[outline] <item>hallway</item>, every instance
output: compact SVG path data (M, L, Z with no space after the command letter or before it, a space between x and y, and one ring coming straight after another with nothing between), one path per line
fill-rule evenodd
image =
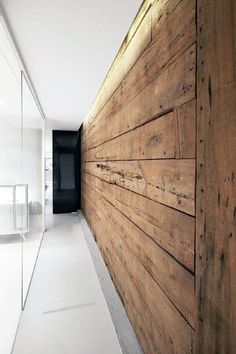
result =
M122 353L112 321L95 270L84 236L78 216L74 214L66 214L62 215L49 215L48 220L48 230L45 234L28 297L25 310L22 314L14 347L13 354L87 354L118 354Z
M236 354L236 223L236 0L103 0L97 1L61 0L34 1L30 0L0 0L0 287L0 354Z

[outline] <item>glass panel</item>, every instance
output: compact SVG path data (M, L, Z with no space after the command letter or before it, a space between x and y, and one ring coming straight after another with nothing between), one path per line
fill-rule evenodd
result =
M23 127L23 179L24 189L23 194L28 202L27 207L23 209L23 218L24 224L22 224L24 241L23 242L23 301L25 301L28 289L39 249L43 231L43 209L42 190L43 186L42 175L42 144L43 120L24 76L23 74L22 79Z
M21 110L20 69L3 24L0 21L0 123L0 286L0 353L10 354L16 331L21 311L21 261L22 239L20 235L21 229L16 227L16 218L21 218L21 210L19 207L19 203L16 199L16 185L21 183Z

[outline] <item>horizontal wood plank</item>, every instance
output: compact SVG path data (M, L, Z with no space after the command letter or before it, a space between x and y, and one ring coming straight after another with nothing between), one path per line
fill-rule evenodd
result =
M183 0L178 7L179 0L168 1L168 4L162 4L161 9L161 17L158 24L158 34L134 66L129 72L115 92L113 96L108 100L100 112L91 119L89 124L85 121L84 140L88 139L96 128L96 121L104 118L110 114L113 114L120 110L123 106L129 102L158 75L175 56L193 43L196 37L195 18L195 0ZM176 9L174 13L170 12L169 3ZM103 91L111 92L107 84ZM163 20L168 17L167 25ZM161 3L158 0L157 4ZM94 106L97 106L96 101Z
M115 137L144 123L168 110L181 105L189 101L195 97L195 72L196 50L195 45L190 48L165 70L128 104L119 111L107 117L103 120L98 120L86 141L83 137L83 150L87 150Z
M89 193L98 209L102 211L110 221L111 227L116 230L119 236L116 241L118 247L122 248L124 243L128 246L150 274L165 293L189 322L194 326L194 276L184 268L172 257L160 247L139 228L110 203L103 198L100 198L99 195L93 187L87 186Z
M172 255L182 264L193 272L194 270L194 251L195 219L188 215L182 213L178 211L155 202L149 199L113 184L110 184L100 179L89 174L85 174L83 177L83 186L85 189L84 194L86 190L86 184L94 187L99 194L111 203L158 244L164 249Z
M165 353L173 352L180 353L190 353L193 331L171 302L151 276L142 263L135 257L130 249L120 237L119 233L110 222L111 220L105 209L104 214L100 208L95 207L96 204L91 197L89 207L93 212L97 214L95 227L96 231L96 237L100 246L102 245L104 257L108 262L111 273L115 274L115 279L120 281L116 283L124 301L127 309L131 308L131 311L135 309L142 320L144 324L143 328L144 332L141 337L144 338L151 335L152 339L149 345L149 350L154 350L154 353L158 352ZM102 237L105 230L107 237ZM126 292L129 288L128 297ZM181 334L177 333L181 329ZM168 331L168 336L166 336L166 331ZM130 300L132 303L130 307Z
M165 116L159 118L141 127L135 129L125 134L103 144L93 149L86 151L83 155L84 161L94 161L119 160L142 159L167 158L176 158L178 151L178 146L177 121L175 113L171 112Z
M184 6L186 6L186 3L190 3L192 1L186 0L188 1L178 0L157 0L153 5L151 10L152 16L152 36L154 37L158 35L156 34L159 34L160 29L164 24L166 32L170 31L170 26L171 28L172 21L170 23L170 19L171 17L171 21L173 13L177 18L179 14L185 15L185 17L186 17L190 15L189 10L187 11ZM180 5L181 3L181 6L177 6Z
M190 159L188 160L154 160L132 161L104 162L88 162L83 165L84 172L94 175L112 184L116 184L130 190L166 205L185 212L193 216L195 212L194 200L195 190L195 161Z
M83 161L98 161L119 160L152 159L163 159L180 157L183 158L195 158L195 137L196 133L195 126L196 117L195 106L196 102L194 100L178 108L178 114L175 112L171 112L144 125L128 132L97 147L86 151L82 155Z

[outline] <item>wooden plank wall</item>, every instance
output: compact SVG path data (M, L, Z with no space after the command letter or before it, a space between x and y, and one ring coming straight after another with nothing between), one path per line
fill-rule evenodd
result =
M196 353L213 353L232 354L236 353L236 278L235 274L236 264L236 0L198 0L198 60L197 91L198 95L197 110L197 196L196 213L197 217L196 238L196 275L197 305L198 313Z
M160 0L151 2L144 13L141 8L142 20L123 54L112 70L99 93L87 118L83 125L82 134L82 207L85 216L93 232L130 319L137 333L145 353L192 353L195 324L195 221L196 95L196 5L195 0Z
M234 272L236 265L236 86L236 0L145 0L114 62L83 125L82 134L82 208L99 246L112 278L146 354L192 353L201 354L215 353L236 354L236 279Z

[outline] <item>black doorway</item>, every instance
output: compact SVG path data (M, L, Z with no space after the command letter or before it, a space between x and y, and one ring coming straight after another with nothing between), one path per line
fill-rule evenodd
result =
M79 132L71 131L62 131L54 130L53 133L53 214L62 213L68 213L77 211L80 207L80 136Z

